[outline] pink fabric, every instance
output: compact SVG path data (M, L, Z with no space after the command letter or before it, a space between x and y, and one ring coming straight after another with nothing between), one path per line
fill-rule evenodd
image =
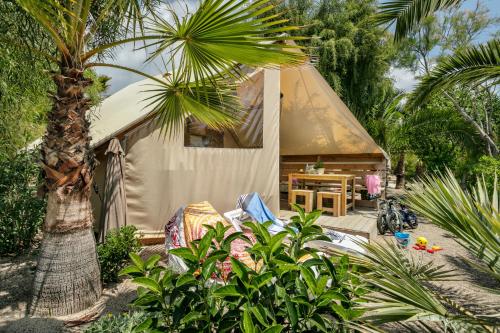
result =
M365 178L365 182L368 192L370 195L379 194L381 191L381 181L379 176L377 175L366 175Z

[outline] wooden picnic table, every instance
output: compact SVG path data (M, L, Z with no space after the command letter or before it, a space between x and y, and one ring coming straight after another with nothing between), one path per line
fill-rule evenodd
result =
M316 174L294 173L290 173L288 176L288 203L291 204L291 200L292 196L291 194L293 187L293 179L299 179L325 183L340 181L341 187L341 215L343 216L347 214L347 209L351 207L354 211L355 205L355 175L347 174L321 174L323 175ZM351 182L351 202L347 204L347 188L348 182Z

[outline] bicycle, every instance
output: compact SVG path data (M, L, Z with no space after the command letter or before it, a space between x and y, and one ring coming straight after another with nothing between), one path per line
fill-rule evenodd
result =
M392 198L387 200L379 200L379 211L377 219L377 227L379 234L384 235L388 230L393 234L397 232L402 231L403 227L403 218L398 207L398 203L396 199Z

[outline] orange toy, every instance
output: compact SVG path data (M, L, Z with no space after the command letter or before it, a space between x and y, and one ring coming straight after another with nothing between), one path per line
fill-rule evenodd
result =
M433 254L435 252L443 250L443 248L439 246L434 245L434 246L431 247L431 249L428 249L427 252Z

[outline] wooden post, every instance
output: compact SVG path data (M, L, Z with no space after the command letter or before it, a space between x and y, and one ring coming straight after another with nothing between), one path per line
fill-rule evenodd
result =
M293 180L293 178L292 173L289 173L288 176L288 203L289 207L291 206L292 198Z
M352 191L351 189L352 195L352 209L354 212L355 208L355 197L356 191L355 193L356 186L355 188L356 182L356 178L355 175L352 179Z
M341 202L341 215L344 216L347 214L346 203L347 205L347 181L345 177L343 177L341 181L341 188L342 193Z

